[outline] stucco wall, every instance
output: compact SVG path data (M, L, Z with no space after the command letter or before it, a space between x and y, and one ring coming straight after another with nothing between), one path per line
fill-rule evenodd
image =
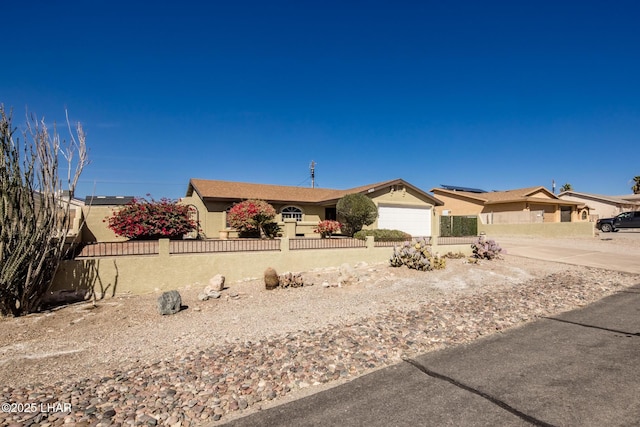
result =
M114 242L128 240L125 238L116 236L114 232L108 228L107 222L104 221L112 215L119 207L105 206L86 206L82 208L83 217L85 222L82 229L82 241L87 242Z
M448 215L461 216L472 215L476 215L482 212L484 206L483 202L469 199L454 198L444 193L440 193L434 190L435 197L444 202L444 206L436 206L436 212L441 215L444 210L448 211Z
M210 278L217 274L224 275L228 283L248 278L261 278L266 268L271 267L281 274L288 271L301 272L324 267L338 267L344 263L354 264L359 262L376 263L387 263L393 252L393 247L373 247L373 240L369 237L366 248L357 248L256 252L214 253L174 255L168 255L169 241L160 240L160 255L105 257L62 262L55 279L52 291L65 290L93 290L99 296L109 297L122 293L142 294L162 290L171 290L191 285L206 286ZM432 249L434 253L462 252L467 255L471 254L471 245L452 245L440 246L434 245ZM283 239L282 248L288 248L288 241Z
M484 232L488 236L528 236L551 237L573 237L584 236L589 237L595 235L594 223L590 222L567 222L559 223L510 224L478 224L478 233Z
M112 296L117 293L129 292L135 294L149 293L158 290L169 290L199 283L204 287L215 274L222 274L230 282L248 278L262 277L265 269L271 267L281 274L288 271L306 271L321 267L337 267L344 263L354 264L363 261L370 263L387 262L394 249L389 247L379 248L362 248L256 252L171 255L106 257L63 262L55 279L53 290L82 290L93 288L98 295Z

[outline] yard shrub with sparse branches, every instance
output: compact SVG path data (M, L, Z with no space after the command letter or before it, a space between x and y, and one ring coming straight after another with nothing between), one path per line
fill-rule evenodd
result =
M41 306L43 298L52 283L69 243L69 232L71 216L70 201L81 173L88 161L83 127L78 123L73 132L67 116L67 126L70 136L69 142L62 140L55 125L50 132L43 119L39 120L33 115L27 119L22 142L16 135L17 128L12 124L12 116L0 103L0 148L2 155L0 162L0 314L18 316L37 311ZM66 166L66 176L60 176L60 169Z

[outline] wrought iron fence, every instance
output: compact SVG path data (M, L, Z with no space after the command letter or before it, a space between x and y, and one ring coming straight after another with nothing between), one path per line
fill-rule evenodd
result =
M200 240L182 240L170 241L170 248L169 250L171 254L198 253L225 252L258 251L279 251L281 243L279 239L256 239L240 238L242 239Z
M157 240L150 240L148 241L107 242L91 242L78 247L76 254L77 257L90 257L113 256L140 255L157 255L159 252L159 245Z
M406 243L410 243L416 239L417 238L423 239L425 240L427 244L432 244L432 238L429 236L418 236L420 237L415 237L411 240L401 241L375 241L374 243L374 247L388 247L401 246L405 244Z
M470 245L474 243L478 240L478 236L466 236L462 237L438 237L437 241L439 245L459 245L468 244Z
M292 250L317 249L351 248L361 248L366 247L366 242L360 239L348 238L328 238L324 239L314 238L294 238L289 240L289 249Z

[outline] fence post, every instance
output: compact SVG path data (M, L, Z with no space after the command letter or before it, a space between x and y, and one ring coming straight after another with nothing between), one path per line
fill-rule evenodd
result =
M165 257L165 258L169 257L170 251L170 239L166 238L162 238L158 240L158 252L160 257Z
M287 237L283 237L281 238L280 239L280 251L283 252L289 252L290 247L289 244L289 238Z
M290 238L292 238L296 236L296 232L297 222L294 218L286 218L283 220L284 224L284 230L283 237Z
M366 248L369 249L373 249L375 246L374 240L374 236L366 236Z

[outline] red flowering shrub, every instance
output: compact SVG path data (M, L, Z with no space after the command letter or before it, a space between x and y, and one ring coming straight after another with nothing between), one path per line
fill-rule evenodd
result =
M333 220L324 220L319 222L317 226L313 232L320 233L323 238L327 237L331 237L331 235L339 231L342 226L340 222Z
M230 226L241 232L259 231L261 238L268 237L273 237L277 231L277 226L273 227L275 224L274 220L276 213L275 209L265 201L261 200L247 200L236 204L230 209L227 215L227 219Z
M157 201L152 198L150 202L143 198L134 200L115 212L106 219L109 228L114 231L116 235L134 239L177 238L198 229L198 224L190 216L190 206L180 205L166 197Z

